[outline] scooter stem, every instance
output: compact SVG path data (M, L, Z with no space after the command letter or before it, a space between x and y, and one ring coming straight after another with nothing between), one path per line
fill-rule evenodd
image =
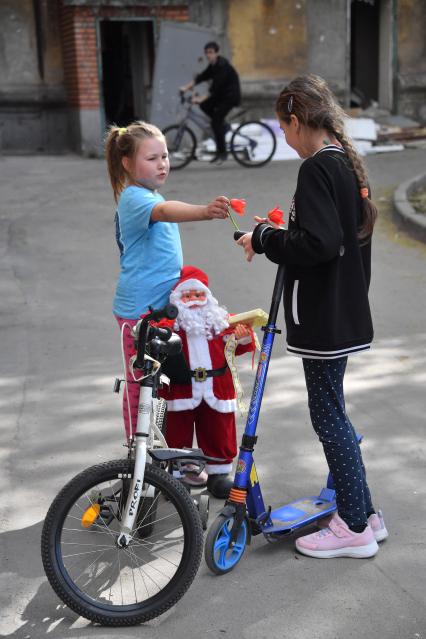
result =
M275 325L278 313L279 305L280 305L284 287L284 273L285 269L284 265L279 265L276 276L271 305L268 320L268 327L271 325Z
M261 350L259 358L255 382L253 390L244 433L242 441L234 482L235 489L246 489L249 479L251 468L253 462L252 457L253 449L257 439L255 436L262 399L275 335L276 332L280 332L276 328L276 321L283 291L284 283L284 265L279 265L272 296L272 300L267 325L263 327L264 333ZM263 503L260 494L259 495L259 503Z

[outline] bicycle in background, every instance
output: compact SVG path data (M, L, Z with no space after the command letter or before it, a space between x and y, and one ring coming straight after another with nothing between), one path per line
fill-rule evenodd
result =
M168 126L163 130L168 148L171 170L185 168L192 160L199 159L210 154L213 158L215 147L211 148L209 144L213 135L208 118L190 101L192 97L180 92L180 103L185 106L184 115L178 123ZM238 163L246 167L262 167L272 159L276 149L276 138L274 132L266 123L259 120L252 119L240 123L229 123L229 128L226 134L226 140L227 152L231 154ZM247 114L244 109L230 115L232 120L239 119ZM192 128L194 124L203 134L203 141L199 143L197 137ZM210 144L214 145L212 139Z

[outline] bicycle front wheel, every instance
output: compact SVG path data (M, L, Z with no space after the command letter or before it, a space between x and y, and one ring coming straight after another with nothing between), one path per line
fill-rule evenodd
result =
M149 518L149 510L143 518L139 516L128 547L117 546L121 518L133 471L133 463L126 460L115 460L91 467L78 475L67 484L54 500L47 514L43 528L41 547L44 569L51 585L62 601L78 614L92 621L108 626L124 626L138 624L163 614L182 597L194 579L202 556L203 534L200 518L192 499L180 483L161 469L151 465L146 465L141 503L148 494L151 503L154 494L155 519ZM151 534L139 534L146 522Z
M170 164L170 168L174 170L183 168L193 160L197 144L196 138L193 132L186 126L173 125L165 128L163 131L166 141L168 149Z
M246 167L260 167L268 163L272 158L276 149L276 138L274 132L266 123L259 121L249 121L240 125L233 133L230 144L230 150L235 160L240 164Z

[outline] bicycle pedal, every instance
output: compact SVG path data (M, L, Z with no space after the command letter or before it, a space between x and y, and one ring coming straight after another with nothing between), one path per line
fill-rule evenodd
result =
M123 380L125 379L115 378L113 389L113 392L118 394L120 393L121 383L125 381Z

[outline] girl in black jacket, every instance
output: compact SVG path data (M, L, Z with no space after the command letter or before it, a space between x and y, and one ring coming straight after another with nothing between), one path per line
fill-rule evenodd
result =
M284 305L287 334L287 350L303 359L311 420L323 447L336 489L337 512L331 519L322 522L321 532L297 538L296 548L304 554L321 558L348 556L363 558L375 555L378 550L377 542L388 536L381 513L374 511L356 433L346 413L343 386L343 381L348 355L369 348L373 337L373 330L368 299L371 261L371 237L377 212L371 200L364 166L361 159L344 131L344 113L324 80L315 75L297 77L279 95L276 105L277 115L287 142L305 160L301 165L286 230L270 225L266 219L255 218L258 223L253 233L246 234L238 242L244 249L249 262L255 253L264 253L273 262L285 265Z

